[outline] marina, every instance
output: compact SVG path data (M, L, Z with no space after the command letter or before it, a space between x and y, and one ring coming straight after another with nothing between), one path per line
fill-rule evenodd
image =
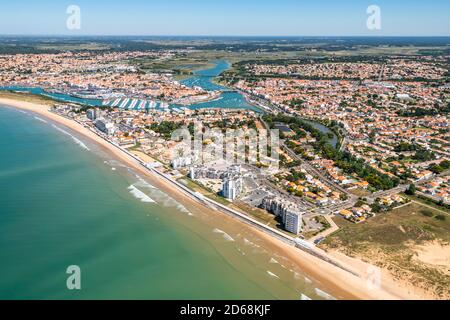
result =
M159 111L172 111L179 112L179 110L218 109L234 109L251 110L259 113L263 111L256 106L249 103L242 94L234 90L214 83L212 80L230 67L228 62L222 60L214 62L215 66L209 69L196 71L193 76L181 82L182 84L190 88L198 87L209 92L216 91L220 93L219 97L211 100L193 103L189 105L181 105L153 99L133 97L122 94L109 94L110 98L105 99L105 90L91 90L89 95L73 92L68 93L61 90L49 89L45 89L38 87L16 86L0 86L0 90L16 92L29 93L39 95L62 102L79 104L96 107L109 107L127 110L146 111L152 110Z

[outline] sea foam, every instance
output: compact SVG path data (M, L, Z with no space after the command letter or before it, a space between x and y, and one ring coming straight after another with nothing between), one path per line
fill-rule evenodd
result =
M49 123L47 121L39 117L35 116L34 117L35 119L44 123Z
M146 181L138 175L136 175L138 181L134 185L137 187L144 188L148 189L151 197L155 199L161 205L165 207L178 209L177 210L190 216L194 216L188 209L178 202Z
M322 298L326 299L327 300L337 300L336 298L329 294L317 288L315 288L315 290L316 294Z
M228 242L233 242L235 241L230 235L225 232L221 230L216 228L216 229L213 230L214 233L221 234L225 240L230 241Z
M274 273L273 273L269 271L266 272L272 277L279 279L279 276Z
M259 248L260 246L245 238L244 237L244 242L246 245L254 247Z
M66 135L70 136L74 142L84 149L88 151L90 151L90 149L80 140L68 132L53 124L52 126L59 131L65 134Z
M138 182L134 184L136 185L135 186L143 187L145 188L156 189L155 187L146 181L138 175L135 176L138 178Z
M145 203L156 203L155 201L133 185L131 185L128 189L133 196L138 199Z
M271 265L272 264L280 264L276 259L272 258L270 260Z
M301 299L302 301L306 301L313 300L304 294L301 294Z

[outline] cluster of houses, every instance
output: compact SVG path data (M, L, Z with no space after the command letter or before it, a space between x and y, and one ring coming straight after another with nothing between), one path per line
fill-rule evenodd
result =
M372 217L376 215L373 213L372 209L369 205L365 204L360 207L356 207L351 209L344 209L339 211L339 215L340 215L347 220L355 223L359 223L363 222Z
M392 207L396 205L400 205L404 204L408 202L408 199L401 196L397 194L393 194L388 196L382 197L379 199L377 199L377 203L383 207L386 210L392 209Z
M418 190L424 194L438 201L441 201L446 204L450 204L450 175L443 177L438 177L430 181L423 185L418 187Z
M378 212L383 211L387 211L391 210L396 206L404 204L409 200L397 194L383 197L377 200L375 205L380 209L376 210L375 211L374 207L367 204L363 204L359 206L349 209L344 209L339 211L338 214L347 220L354 223L361 223L373 217L375 217Z
M334 204L340 201L341 195L340 193L332 189L320 180L307 173L303 168L299 171L304 174L304 179L300 179L296 181L290 181L286 179L285 174L281 174L277 175L278 179L280 180L279 184L285 189L291 193L295 195L299 195L315 205L322 206Z
M345 175L343 172L343 170L335 166L334 160L320 159L312 161L312 164L316 167L320 169L324 169L329 177L336 183L341 186L345 187L345 188L350 190L356 188L366 189L369 187L369 183L367 181L355 178L356 177Z

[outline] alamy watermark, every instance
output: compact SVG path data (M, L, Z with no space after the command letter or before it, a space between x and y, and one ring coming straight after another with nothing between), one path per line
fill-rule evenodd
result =
M223 160L230 164L244 164L255 165L262 169L275 168L279 168L279 161L280 139L279 130L231 129L226 130L205 128L200 124L196 124L193 131L186 128L175 130L172 134L171 140L177 143L175 147L171 150L172 161L180 161L194 165L204 165L213 164L218 161Z
M66 21L66 25L67 29L73 31L82 29L81 28L81 10L79 6L77 5L71 5L67 7L66 12L69 15Z
M369 292L370 291L381 289L382 275L381 269L375 266L369 266L366 271L367 272L366 277L366 286Z
M372 31L376 31L381 30L382 26L381 13L381 8L377 5L371 5L367 8L366 12L369 16L366 23L368 29Z
M80 267L76 265L72 265L67 268L66 273L70 276L67 278L66 285L68 290L81 290L81 269Z

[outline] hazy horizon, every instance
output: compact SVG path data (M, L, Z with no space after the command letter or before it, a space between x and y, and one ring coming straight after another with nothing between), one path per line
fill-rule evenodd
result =
M187 35L169 34L165 35L155 34L5 34L0 33L0 37L53 37L78 38L89 37L122 38L197 38L251 38L281 39L296 38L300 39L303 38L319 39L346 38L450 38L450 35L263 35L265 34L257 35L231 35L233 34L225 35L205 35L197 34Z
M437 37L450 37L449 2L437 0L421 1L416 0L408 1L401 0L394 3L386 0L368 1L362 0L344 1L319 0L314 2L297 0L261 1L252 0L244 1L233 0L221 1L194 0L189 2L178 0L154 1L130 0L126 2L101 0L95 1L54 1L48 0L38 1L24 0L4 3L0 15L0 35L42 35L117 36L242 36L250 37L261 36L273 36L350 37L354 36ZM66 24L70 14L69 7L74 5L80 9L81 22L78 29L69 29ZM368 29L367 24L371 5L380 9L380 28Z

